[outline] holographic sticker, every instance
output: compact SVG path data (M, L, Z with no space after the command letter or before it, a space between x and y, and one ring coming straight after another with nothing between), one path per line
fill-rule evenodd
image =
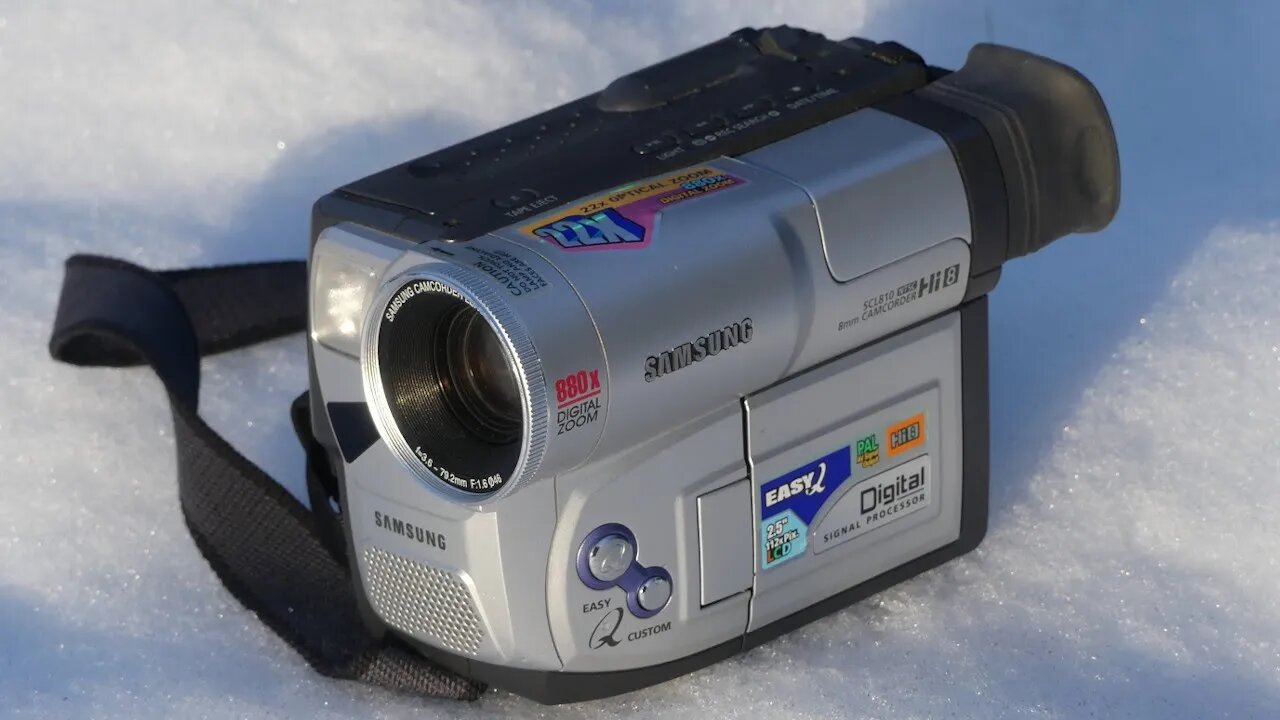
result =
M580 201L571 208L521 227L521 231L567 251L583 251L646 247L653 239L660 214L667 209L681 203L745 184L746 180L709 166L699 166L624 187Z

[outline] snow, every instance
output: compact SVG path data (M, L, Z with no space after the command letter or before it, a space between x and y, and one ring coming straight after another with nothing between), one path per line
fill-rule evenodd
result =
M1280 6L1262 3L942 2L650 2L628 6L580 2L167 2L95 3L0 3L0 267L0 365L0 689L0 716L41 718L294 717L1270 717L1280 713L1280 483L1280 267L1279 144L1280 100L1271 92L1280 51L1271 41ZM658 687L600 703L548 709L496 691L470 706L421 700L320 678L223 591L189 540L177 513L170 422L160 386L146 371L80 370L52 364L44 350L64 257L77 250L111 254L156 267L301 256L310 201L344 181L596 88L615 75L746 25L780 22L905 42L939 65L958 66L969 44L990 38L1046 54L1078 67L1097 83L1112 110L1124 158L1122 214L1102 234L1069 238L1009 266L992 300L992 509L990 534L977 552L747 654ZM283 410L306 381L302 341L291 338L207 362L203 398L205 416L272 474L296 482L301 465Z

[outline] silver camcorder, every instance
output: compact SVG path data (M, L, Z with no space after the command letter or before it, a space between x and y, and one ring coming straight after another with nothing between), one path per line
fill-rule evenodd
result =
M1079 72L1041 57L996 45L978 45L955 73L931 67L902 45L854 39L836 42L799 29L746 30L614 81L603 91L349 184L315 204L310 265L311 408L315 430L340 477L342 513L362 615L374 633L394 633L440 665L545 703L607 696L663 681L750 648L973 549L985 534L988 486L987 299L1005 262L1070 233L1100 230L1118 209L1119 173L1114 133L1098 92Z

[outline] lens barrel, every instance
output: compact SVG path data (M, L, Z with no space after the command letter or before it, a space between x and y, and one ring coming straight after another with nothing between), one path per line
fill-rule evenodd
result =
M379 433L403 463L418 476L456 501L479 502L507 489L527 471L535 472L545 445L545 396L540 367L527 339L517 344L522 328L494 295L485 296L484 282L462 267L442 266L429 271L408 272L384 286L365 323L361 359L366 395Z
M445 400L459 422L478 439L499 445L511 442L518 438L521 421L521 408L518 383L501 343L494 331L475 309L461 302L438 327L435 340L435 379Z

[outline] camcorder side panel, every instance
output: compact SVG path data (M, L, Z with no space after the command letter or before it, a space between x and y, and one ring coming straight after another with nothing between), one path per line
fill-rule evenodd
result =
M752 499L769 480L750 480L745 457L719 465L713 460L744 440L741 410L728 408L691 425L685 439L661 450L642 445L617 458L614 472L645 472L645 482L617 482L604 494L586 496L606 509L600 517L623 518L639 529L647 520L670 526L671 520L647 515L653 505L675 515L674 533L647 544L640 534L638 556L647 562L666 556L675 577L690 585L675 591L685 596L674 619L639 619L627 613L621 591L575 594L576 567L562 562L566 553L573 554L575 535L556 538L548 594L570 591L551 612L555 631L577 633L582 637L556 646L564 653L581 651L582 657L565 661L587 669L578 671L540 672L470 660L409 640L425 654L474 677L546 703L574 702L617 694L652 685L707 666L793 630L973 550L986 534L989 461L986 297L980 297L951 312L905 329L877 345L851 354L794 380L843 396L828 380L835 369L857 374L861 362L884 362L913 349L912 342L929 337L946 348L933 362L952 384L946 413L962 432L932 443L952 447L945 462L952 475L939 480L929 505L901 517L904 522L915 516L932 525L943 514L929 515L928 508L950 503L940 545L887 570L859 579L892 563L891 553L910 552L900 537L915 531L889 523L807 558L828 575L811 597L797 591L799 610L747 629L746 616L754 595L750 586L704 605L696 579L702 574L723 572L722 562L748 561L754 574L765 550L741 547L744 543L759 546L768 536L756 536L759 512ZM738 553L719 556L714 565L704 565L699 546L706 542L699 499L742 489L746 505L732 534ZM898 431L898 453L890 458L886 435L880 435L877 448L851 441L851 459L857 468L858 456L878 450L885 466L934 446L917 444L920 435L901 431L911 423L896 422L880 427L880 420L896 415L884 412L931 396L941 402L941 384L937 378L920 393L907 392L904 403L875 406L853 422L868 421L873 432ZM842 494L860 499L868 480L882 470L848 486ZM832 443L844 442L853 429L836 427L827 436ZM690 444L702 450L691 464L676 462ZM877 558L860 561L856 550L864 542ZM842 578L842 566L853 566L862 573ZM579 470L583 473L607 469L588 465ZM648 661L652 663L625 669L609 669ZM730 639L711 644L726 633ZM676 657L654 663L653 658Z
M950 479L953 490L958 484L960 513L958 534L953 541L773 621L762 627L754 628L744 638L743 650L752 648L828 615L965 554L977 548L986 534L989 510L990 451L988 350L988 299L984 296L966 302L958 309L959 339L961 456L959 460L960 480ZM890 427L899 431L904 424L899 422ZM892 536L893 531L886 525L886 534ZM917 330L911 327L904 334Z

